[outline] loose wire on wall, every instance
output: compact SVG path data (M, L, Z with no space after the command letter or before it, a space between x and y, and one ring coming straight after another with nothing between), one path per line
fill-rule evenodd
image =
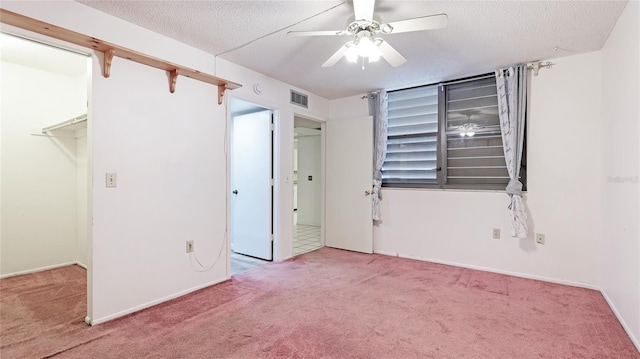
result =
M219 261L223 251L226 246L228 237L228 211L226 207L229 200L229 184L227 179L225 177L225 219L223 240L220 247L218 254L214 262L209 266L203 265L198 258L195 250L190 253L190 262L193 269L197 272L206 272L212 270ZM229 173L228 143L228 113L229 103L228 96L224 96L225 118L225 126L223 144L224 148L225 168L225 173ZM193 261L194 259L200 269L196 268Z

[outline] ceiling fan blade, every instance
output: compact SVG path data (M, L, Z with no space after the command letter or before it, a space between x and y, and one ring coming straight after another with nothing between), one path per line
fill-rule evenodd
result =
M419 31L443 28L447 26L448 22L448 16L445 14L440 14L436 15L432 15L405 20L388 23L392 28L391 34L406 32Z
M327 60L322 65L322 67L330 67L336 64L344 55L348 49L349 42L340 48Z
M286 36L327 36L344 35L348 33L343 30L337 30L333 31L332 30L328 31L289 31Z
M372 21L373 17L375 0L353 0L354 9L355 15L355 20L361 20Z
M396 50L387 42L383 40L380 44L379 47L382 53L382 56L391 66L396 67L400 66L406 62L406 59Z

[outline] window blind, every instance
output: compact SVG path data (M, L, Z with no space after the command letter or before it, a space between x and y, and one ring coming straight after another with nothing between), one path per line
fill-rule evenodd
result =
M498 110L498 103L495 77L482 79L446 86L446 129L443 140L446 144L446 185L500 185L497 187L508 184L509 178L504 157ZM470 132L474 133L472 136L464 135Z
M393 92L388 94L388 137L387 154L382 170L383 184L430 184L437 183L438 122L438 85L433 85Z

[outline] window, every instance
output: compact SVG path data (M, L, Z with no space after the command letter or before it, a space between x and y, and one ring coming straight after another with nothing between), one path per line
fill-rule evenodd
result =
M478 189L504 189L509 181L504 157L498 112L498 104L495 78L491 74L474 79L450 84L433 85L389 92L388 99L388 134L387 155L382 170L384 187L412 187ZM526 172L523 167L521 171L521 180L526 186ZM522 166L526 167L526 147L523 154Z

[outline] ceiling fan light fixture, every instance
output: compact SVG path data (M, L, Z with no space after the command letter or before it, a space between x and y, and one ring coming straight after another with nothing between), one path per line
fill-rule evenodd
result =
M348 62L355 63L357 63L358 57L358 51L356 47L355 46L350 48L349 48L345 54L345 56Z
M349 48L345 54L345 56L349 62L357 63L358 57L367 58L370 63L378 61L382 55L379 45L381 43L380 39L375 39L370 36L361 36L354 42L354 46L349 47Z
M313 31L288 31L287 36L335 36L348 35L352 36L353 40L342 46L322 64L322 67L330 67L336 64L342 57L346 57L349 62L357 63L359 58L363 58L362 64L364 69L365 57L370 64L382 58L393 67L399 67L408 61L390 43L376 36L380 34L387 35L401 33L423 31L447 27L448 16L444 14L430 15L385 23L381 23L380 17L374 15L375 0L352 0L354 11L354 16L350 17L350 22L345 30Z
M478 127L479 128L477 124L468 122L464 124L460 126L459 125L460 135L462 137L472 137L475 135L475 131Z

